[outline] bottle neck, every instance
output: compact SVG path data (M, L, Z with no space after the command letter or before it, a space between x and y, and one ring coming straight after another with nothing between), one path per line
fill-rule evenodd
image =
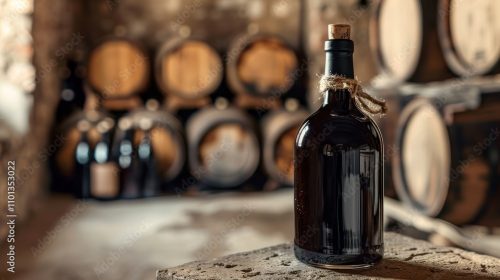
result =
M111 147L109 131L106 131L102 132L100 141L97 143L94 149L93 154L94 155L93 160L94 161L100 164L105 163L111 160L111 155L110 153Z
M129 129L125 130L123 138L122 137L121 142L129 142L133 141L135 133L136 132L132 129Z
M89 144L88 137L88 133L87 131L83 131L82 130L80 139L77 145L75 150L75 154L76 162L82 165L89 163L91 156L90 146Z
M144 135L140 143L138 148L139 158L143 159L144 160L151 160L154 156L153 157L153 152L151 136L151 129L145 129L147 130L142 130L144 131Z
M325 42L325 75L337 75L352 79L354 78L353 55L353 44L352 40L338 39L330 40ZM348 90L329 90L324 93L323 107L326 107L336 113L343 114L348 113L355 108L352 98Z
M110 131L105 131L104 133L103 131L101 138L100 142L101 142L109 146L111 145L110 140Z
M353 51L346 51L327 50L325 53L325 70L324 75L337 75L352 79L354 78L353 55Z

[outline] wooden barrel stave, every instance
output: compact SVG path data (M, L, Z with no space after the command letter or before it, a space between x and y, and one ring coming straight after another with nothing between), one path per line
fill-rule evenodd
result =
M224 109L206 108L198 112L189 119L186 126L189 152L189 163L191 174L202 183L217 188L229 188L238 186L242 184L254 174L258 167L260 158L259 143L258 139L256 135L253 121L245 112L232 108Z
M148 85L149 79L149 59L145 50L139 43L125 38L110 38L104 40L94 47L88 58L87 73L88 83L93 91L99 95L102 99L118 99L129 98L137 95L143 92Z
M398 195L405 204L411 208L430 216L436 216L456 224L480 223L491 204L492 199L498 199L489 195L497 192L495 184L499 179L497 171L498 159L494 156L500 150L500 142L497 134L500 118L491 114L489 120L481 116L481 112L491 105L500 110L500 95L479 93L480 89L476 88L468 93L466 89L460 98L455 97L460 94L456 87L447 89L438 89L438 93L417 98L408 104L403 111L398 126L398 133L395 144L399 152L394 155L393 160L395 184Z
M438 27L440 43L444 56L449 67L455 74L465 77L492 74L498 73L500 69L500 2L493 0L470 1L440 0L439 5Z
M384 143L384 195L393 198L397 198L397 194L395 189L393 175L393 164L392 159L394 154L398 152L398 148L395 144L397 130L397 126L400 114L405 104L411 101L413 97L405 94L404 86L393 86L385 88L380 88L370 87L366 88L367 93L384 100L387 106L387 113L382 117L373 119L379 127L383 137Z
M440 50L437 27L438 3L433 0L376 0L370 30L370 41L376 62L383 76L391 80L399 82L426 82L442 80L453 76L447 66L443 55Z
M182 127L178 119L164 110L153 111L145 109L138 109L131 112L124 117L131 119L133 129L135 129L134 138L134 145L137 146L143 137L145 133L139 129L139 125L142 119L148 119L152 121L153 125L151 132L151 138L154 154L156 158L156 163L163 180L170 181L176 178L181 172L184 167L186 159L185 142ZM115 145L123 138L125 132L118 129L116 132L116 136L114 141Z
M222 81L223 71L223 67L222 60L216 50L206 43L202 41L191 39L174 38L165 42L158 52L155 63L155 75L157 83L164 94L172 95L178 97L191 100L208 96L216 90Z
M81 135L76 126L77 123L81 120L86 120L90 123L91 127L88 134L90 145L92 149L101 138L96 128L97 124L109 115L101 111L85 111L83 112L78 112L72 115L57 128L56 137L57 140L59 138L63 140L62 146L59 147L55 154L55 160L57 168L62 175L68 177L72 176L75 164L74 158L74 154L76 147Z
M299 65L297 54L286 41L275 35L265 34L256 34L258 35L241 36L234 41L228 52L227 59L226 74L229 86L235 93L257 97L277 98L289 90L294 85Z
M284 185L289 186L293 186L293 158L295 139L298 130L303 122L309 114L303 110L294 111L292 112L283 110L272 112L262 120L263 147L263 161L264 167L267 173L271 178Z

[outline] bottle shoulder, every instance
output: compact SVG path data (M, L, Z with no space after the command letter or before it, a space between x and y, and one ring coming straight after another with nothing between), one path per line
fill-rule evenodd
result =
M383 147L383 142L380 130L374 121L369 117L363 114L351 114L339 115L326 111L321 110L321 108L306 119L299 130L296 140L296 147L308 146L311 141L317 143L342 144L357 146L367 144L374 147Z

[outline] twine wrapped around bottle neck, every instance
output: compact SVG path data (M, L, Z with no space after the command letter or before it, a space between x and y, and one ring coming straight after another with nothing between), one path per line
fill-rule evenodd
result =
M384 100L378 99L366 93L357 80L343 77L338 75L322 75L319 85L320 91L323 95L327 90L338 90L347 89L351 95L355 102L358 107L362 110L372 115L384 115L387 111L386 103Z

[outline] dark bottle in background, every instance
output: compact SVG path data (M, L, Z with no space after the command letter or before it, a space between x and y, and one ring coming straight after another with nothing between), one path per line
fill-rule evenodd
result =
M91 125L88 120L80 120L77 124L77 128L80 134L80 138L76 145L74 157L75 159L75 168L74 177L76 184L74 185L75 189L75 197L83 199L88 199L90 196L90 174L91 152L91 148L88 135Z
M57 157L62 149L72 141L77 141L80 139L65 139L69 135L64 135L60 128L75 115L83 109L86 98L85 98L83 82L84 76L84 68L80 62L78 51L68 59L60 74L61 86L58 103L54 114L55 124L51 133L51 143L58 148L57 152L51 154L49 163L51 175L51 190L55 192L75 193L76 186L82 185L80 181L69 169L73 168L72 164L65 164L65 170L60 169ZM71 154L66 155L67 160L66 163L74 161L74 151L67 151Z
M92 198L103 200L109 200L117 198L119 191L119 172L117 163L114 160L111 153L111 136L114 126L114 120L110 118L106 118L97 124L97 130L101 137L95 146L93 153L92 161L90 167L90 190Z
M370 267L382 259L383 251L383 143L380 131L371 118L366 115L357 108L350 93L347 89L333 91L329 90L325 92L323 105L304 122L296 138L294 163L295 209L295 255L301 261L310 265L333 269L348 269ZM325 43L326 60L325 67L325 75L340 75L346 78L354 79L352 54L354 49L353 43L348 36L340 38L338 34L348 35L350 26L344 25L329 26L329 39Z
M139 127L143 133L143 136L137 148L138 160L140 164L140 180L142 188L142 197L149 197L157 195L160 193L160 188L161 184L158 171L154 153L152 141L152 137L153 123L151 119L147 118L144 118L139 121Z
M68 59L66 66L63 70L62 75L63 82L62 83L60 97L58 106L56 110L56 122L60 123L66 119L72 114L83 109L85 102L85 96L83 82L85 69L76 59Z
M120 197L125 198L136 198L140 196L139 177L136 163L137 159L134 152L134 144L135 130L131 119L127 117L124 117L119 120L118 126L119 130L123 132L123 137L119 139L116 148L115 155L119 168Z

